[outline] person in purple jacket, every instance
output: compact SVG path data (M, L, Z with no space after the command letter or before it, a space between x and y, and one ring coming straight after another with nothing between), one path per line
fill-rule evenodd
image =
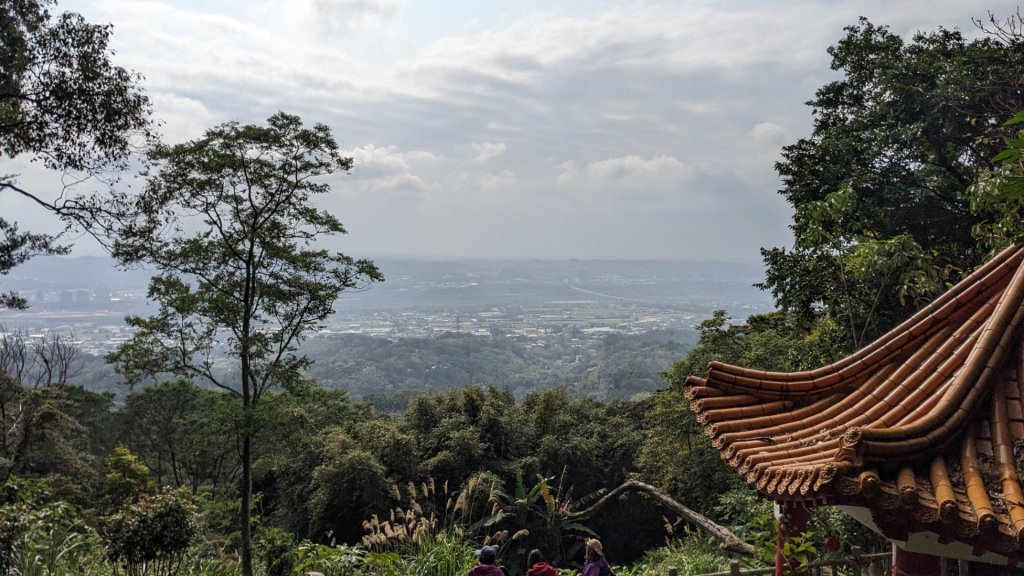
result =
M478 561L476 565L468 572L467 576L505 576L504 572L500 567L496 565L497 554L496 549L490 546L484 546L477 551Z
M603 554L603 547L600 541L596 539L590 539L586 541L585 550L585 562L581 572L577 576L608 576L612 574L610 566Z

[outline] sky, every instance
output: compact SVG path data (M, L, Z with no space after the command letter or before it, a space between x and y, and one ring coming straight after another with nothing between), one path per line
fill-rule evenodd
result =
M806 104L817 88L836 78L826 51L860 15L905 37L942 26L976 34L971 18L1012 15L1016 3L994 0L985 5L961 0L864 0L627 2L603 0L164 0L63 0L58 9L82 13L91 22L112 22L114 61L141 74L165 141L175 143L201 136L205 129L232 120L255 124L282 110L331 127L343 153L356 161L352 173L331 177L332 194L317 201L338 216L350 233L333 246L354 257L565 259L661 259L759 263L759 248L788 245L791 210L777 192L781 185L774 169L781 148L811 134L811 110ZM33 230L57 230L53 218L11 194L0 195L0 213ZM18 157L3 172L18 172L25 187L55 196L63 180ZM75 254L99 253L88 239L80 239Z

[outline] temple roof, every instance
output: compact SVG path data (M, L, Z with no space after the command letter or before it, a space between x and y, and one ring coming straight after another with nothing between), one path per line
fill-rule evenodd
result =
M849 357L816 370L792 373L766 372L712 362L706 379L690 377L685 390L693 411L725 461L761 492L772 499L826 502L869 508L875 522L893 539L904 540L907 533L926 529L949 541L965 542L977 549L1013 556L1019 553L1024 535L1024 492L1020 479L1024 469L1024 354L1021 343L1021 322L1024 312L1024 247L1008 248L895 329Z

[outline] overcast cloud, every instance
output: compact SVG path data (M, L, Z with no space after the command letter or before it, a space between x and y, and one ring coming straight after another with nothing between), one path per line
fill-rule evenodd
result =
M334 178L334 194L322 201L344 222L350 234L337 247L354 256L683 259L759 262L759 247L788 244L790 212L776 192L780 185L773 169L780 147L810 133L810 110L804 105L817 88L834 77L826 51L861 14L905 36L942 25L974 34L971 17L1013 13L1015 3L999 1L975 8L959 0L753 2L693 1L661 3L592 1L502 2L379 0L68 0L60 8L80 12L93 22L113 22L117 62L141 73L168 142L183 141L222 121L260 122L280 109L332 127L343 151L356 160L353 172ZM38 229L54 226L47 216L9 194L0 197L0 211ZM17 160L7 171L20 172L25 186L58 191L60 179Z

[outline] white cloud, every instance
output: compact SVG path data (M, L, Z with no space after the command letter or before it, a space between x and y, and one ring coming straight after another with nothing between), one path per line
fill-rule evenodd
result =
M786 131L781 125L771 122L761 122L754 125L752 129L748 132L748 136L758 145L776 147L782 144L786 141Z
M486 189L504 188L516 183L516 176L514 172L510 170L505 170L495 174L485 174L479 177L479 183L481 188Z
M483 142L481 143L473 143L472 148L475 154L469 162L475 164L481 164L504 153L506 146L504 142L495 143Z
M563 170L556 179L561 184L581 184L587 186L614 187L625 184L644 185L655 181L667 184L680 184L690 172L683 163L671 156L658 156L646 159L636 155L630 155L621 157L602 160L589 163L578 169L573 163L563 165Z
M341 147L356 160L352 174L336 179L338 192L329 200L349 227L351 251L529 257L708 257L757 262L759 247L788 243L790 211L776 192L780 184L771 167L780 147L810 133L811 113L804 104L818 87L835 78L826 51L861 14L902 34L943 25L971 31L970 17L985 13L958 0L856 0L849 2L806 0L770 4L692 0L670 3L566 3L530 0L497 9L493 3L432 3L397 0L206 0L65 0L60 8L83 11L91 21L113 21L117 61L141 73L169 141L195 137L206 127L231 119L257 123L280 109L332 126ZM1008 0L995 0L986 8L1005 15L1016 9ZM0 195L0 212L14 210Z
M161 110L170 117L176 120L172 123L166 123L161 127L162 139L173 143L182 142L200 137L204 131L218 123L216 118L200 100L157 91L149 91L149 96L155 108Z
M348 34L364 28L379 26L382 20L392 17L398 11L398 2L394 0L302 0L296 1L290 0L282 5L282 9L299 12L298 21L324 34Z
M343 150L341 155L353 157L356 171L372 174L407 172L413 163L420 162L432 162L437 161L438 157L429 152L419 150L404 152L398 150L397 146L392 145L382 146L368 144L348 150Z
M398 195L385 197L392 199L414 200L431 187L429 176L425 178L418 171L423 170L428 172L440 159L431 153L423 151L401 151L394 145L382 146L368 144L349 150L341 150L342 155L353 157L353 170L343 179L338 181L347 198L355 198L362 191L378 193L385 192L394 193Z

